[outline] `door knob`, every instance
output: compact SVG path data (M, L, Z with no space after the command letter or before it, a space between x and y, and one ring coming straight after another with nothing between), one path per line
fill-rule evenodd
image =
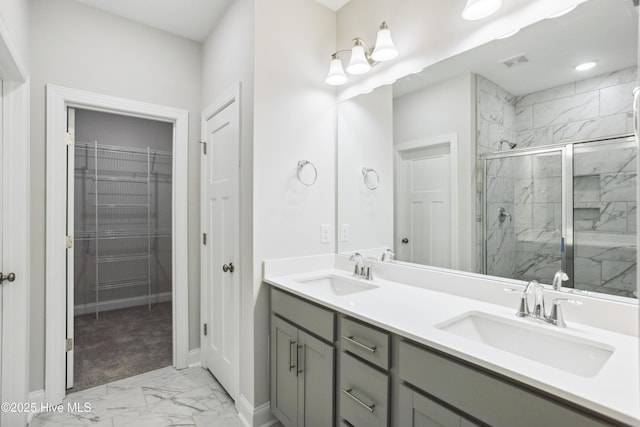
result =
M405 237L406 238L404 238L400 241L404 244L405 244L409 243L409 239Z
M230 262L229 264L224 264L222 268L223 272L228 272L233 273L235 268L233 264L233 263Z
M10 282L14 282L15 278L15 274L13 273L9 273L9 274L5 276L4 274L0 272L0 284L4 282L6 280Z

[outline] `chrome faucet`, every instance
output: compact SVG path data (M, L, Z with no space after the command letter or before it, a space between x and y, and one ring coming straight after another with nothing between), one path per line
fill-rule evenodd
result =
M386 249L383 253L381 257L381 261L384 262L390 262L392 261L395 254L391 249Z
M365 265L364 259L360 253L356 252L348 260L355 262L354 271L353 276L363 278L367 280L372 280L373 278L371 267L370 265Z
M556 290L560 291L562 287L562 282L569 280L569 279L568 275L562 270L560 270L555 273L552 283L553 289Z
M560 303L563 301L581 306L582 302L576 300L563 298L557 298L553 299L553 303L551 311L548 316L545 311L544 298L544 287L536 281L532 280L527 285L521 294L521 298L518 310L515 315L518 317L528 317L540 320L561 327L567 327L563 317ZM531 293L534 293L534 305L533 310L530 309L528 300ZM566 277L565 273L561 271L555 274L562 273Z

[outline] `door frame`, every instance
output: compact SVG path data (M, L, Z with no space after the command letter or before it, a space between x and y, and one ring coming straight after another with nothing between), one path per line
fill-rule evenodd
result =
M235 352L237 356L236 367L233 377L234 385L238 395L235 400L236 408L239 407L241 394L240 385L240 333L242 290L242 252L242 236L241 228L242 206L240 192L242 185L242 176L240 172L242 131L241 113L242 109L241 98L241 82L237 82L202 111L201 118L201 141L206 141L207 121L233 103L237 103L238 137L238 158L239 162L238 169L238 211L237 230L239 238L236 247L238 283L237 292L237 304L234 308L236 323L234 332L237 336ZM205 335L203 325L207 312L208 288L204 286L207 272L206 267L206 251L201 249L201 282L200 286L201 308L200 334L201 342L201 366L208 369L205 352L210 340L210 335ZM207 220L206 216L207 204L202 202L206 199L206 159L201 150L201 175L200 180L201 190L201 217L200 228L201 234L207 231Z
M459 269L460 260L458 236L459 223L458 174L458 137L457 133L452 133L431 137L426 137L394 145L394 181L398 186L399 180L399 166L402 161L402 153L406 151L432 147L440 145L445 145L449 146L450 158L450 196L451 228L450 232L451 244L450 250L451 258L451 269ZM397 187L394 190L394 242L397 242L398 237L397 226Z
M66 147L65 139L67 115L67 107L80 108L174 123L173 146L172 223L172 298L173 366L179 369L187 367L189 350L188 261L188 197L188 111L154 104L53 85L46 85L46 231L46 265L45 284L46 290L45 401L58 404L65 397L66 383L66 355L64 344L66 337L66 252L65 243L67 191L66 186L67 177L66 164Z
M6 282L2 284L2 323L1 376L0 393L3 402L28 402L29 373L30 301L30 269L28 261L30 257L30 135L29 127L30 83L27 70L14 42L11 32L0 14L0 77L3 81L2 90L2 137L0 141L3 145L2 167L3 237L3 268L8 269L4 273L14 272L16 276L14 283ZM27 413L1 412L0 417L0 425L25 425L27 421Z

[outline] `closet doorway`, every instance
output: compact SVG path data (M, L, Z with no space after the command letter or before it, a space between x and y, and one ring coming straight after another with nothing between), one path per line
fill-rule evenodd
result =
M67 373L73 373L73 335L68 335L74 324L75 300L69 301L67 296L75 278L75 246L82 242L74 242L75 224L69 224L69 218L75 211L75 204L69 200L74 199L76 120L69 120L67 112L69 108L162 122L170 124L172 141L171 226L171 271L166 273L171 276L172 348L172 365L179 369L187 367L190 360L195 360L197 356L189 352L188 255L188 232L187 223L188 189L188 111L164 106L52 85L47 85L46 138L47 142L46 165L46 261L45 362L45 402L61 403L67 390ZM98 305L98 319L104 318L101 304L106 300L99 294L98 304L87 300L83 310L94 310ZM86 145L94 144L102 142L94 137L94 141L77 141ZM128 295L121 298L140 299L145 295ZM126 280L115 278L110 280Z
M69 151L68 166L73 171L73 197L69 197L68 228L74 230L73 259L68 259L69 271L74 270L73 278L68 278L68 306L74 309L68 313L68 336L73 336L73 349L67 355L67 387L77 391L163 367L172 365L172 229L172 165L173 127L171 123L82 109L68 108L68 132L74 136L73 157Z

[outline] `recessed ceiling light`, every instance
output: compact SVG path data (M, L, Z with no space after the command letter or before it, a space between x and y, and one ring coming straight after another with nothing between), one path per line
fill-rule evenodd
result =
M575 66L575 70L578 71L585 71L591 69L596 66L597 62L591 61L592 62L588 62Z
M564 9L563 9L558 12L547 17L547 19L552 19L560 17L569 13L575 9L578 5L577 4Z
M502 36L497 37L496 39L505 39L510 37L516 34L521 30L519 29L515 29L517 30L512 31L502 35Z

